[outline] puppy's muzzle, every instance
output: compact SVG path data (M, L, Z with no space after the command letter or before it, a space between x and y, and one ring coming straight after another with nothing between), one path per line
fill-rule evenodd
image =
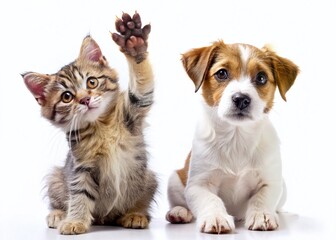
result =
M249 96L241 93L236 93L232 96L232 100L236 107L240 110L242 110L246 108L250 105L251 99Z

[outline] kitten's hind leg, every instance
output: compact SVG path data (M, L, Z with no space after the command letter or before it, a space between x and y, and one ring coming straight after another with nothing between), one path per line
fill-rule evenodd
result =
M118 219L117 224L125 228L142 229L147 228L149 224L149 219L146 215L142 213L135 212L133 213L129 213Z
M148 171L145 180L144 184L146 187L144 192L143 190L143 194L136 203L134 207L129 210L126 214L117 219L117 224L121 226L126 228L141 229L147 228L149 224L150 220L150 213L149 215L150 206L154 198L158 185L155 174L151 171Z
M66 213L62 210L54 209L48 214L47 219L47 223L49 228L57 228L60 222L66 217Z

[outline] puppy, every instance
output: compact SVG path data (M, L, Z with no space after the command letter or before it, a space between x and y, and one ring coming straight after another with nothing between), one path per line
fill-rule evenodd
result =
M191 222L194 216L197 220L197 226L201 232L210 233L226 233L234 231L235 227L234 219L239 220L245 220L245 226L251 230L273 230L279 227L277 212L285 201L286 192L282 174L282 168L278 136L268 117L273 105L275 91L278 87L281 97L286 100L285 95L294 82L299 71L298 67L291 61L278 55L267 47L260 49L247 44L226 44L222 41L218 41L207 47L194 49L182 55L182 62L188 75L195 85L196 93L201 87L202 91L204 112L200 117L195 133L192 145L192 149L186 160L184 168L178 170L171 175L168 186L168 196L171 207L166 216L167 220L172 223L186 223Z

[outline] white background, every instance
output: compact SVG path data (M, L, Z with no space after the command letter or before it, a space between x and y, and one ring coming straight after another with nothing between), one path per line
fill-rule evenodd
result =
M335 35L336 1L319 0L285 1L250 0L220 1L135 1L62 1L12 0L0 3L0 162L0 239L42 239L46 236L32 231L48 231L44 221L47 211L47 200L43 199L43 178L54 165L62 165L68 148L63 133L53 127L44 119L40 117L40 108L25 86L20 74L27 71L54 73L77 57L82 39L89 33L97 41L110 63L119 73L121 85L126 88L128 80L128 69L125 59L111 39L109 31L113 32L115 18L125 12L132 13L136 10L141 14L143 23L151 22L152 30L149 40L149 52L155 74L156 88L156 102L148 119L149 124L146 133L151 155L149 166L159 174L161 186L154 212L154 224L160 233L161 223L165 226L164 215L168 208L166 197L167 178L174 169L182 167L186 156L190 149L195 121L199 112L199 94L194 94L194 86L185 73L180 60L180 54L192 48L205 46L216 40L221 39L228 43L241 42L261 47L267 43L271 43L280 55L290 59L300 67L301 71L294 85L287 95L287 104L277 95L271 116L282 142L283 174L288 186L288 199L284 209L296 217L298 227L292 231L312 231L318 236L330 237L336 228L335 147L336 100L335 93L336 82L335 73L336 39ZM53 237L57 236L57 231L52 231ZM164 229L162 236L169 233Z

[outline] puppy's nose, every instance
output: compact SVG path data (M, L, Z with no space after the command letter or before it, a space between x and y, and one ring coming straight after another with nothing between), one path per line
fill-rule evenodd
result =
M251 102L251 98L248 96L244 94L240 93L236 93L232 96L232 100L238 109L242 110L249 106L250 102Z

